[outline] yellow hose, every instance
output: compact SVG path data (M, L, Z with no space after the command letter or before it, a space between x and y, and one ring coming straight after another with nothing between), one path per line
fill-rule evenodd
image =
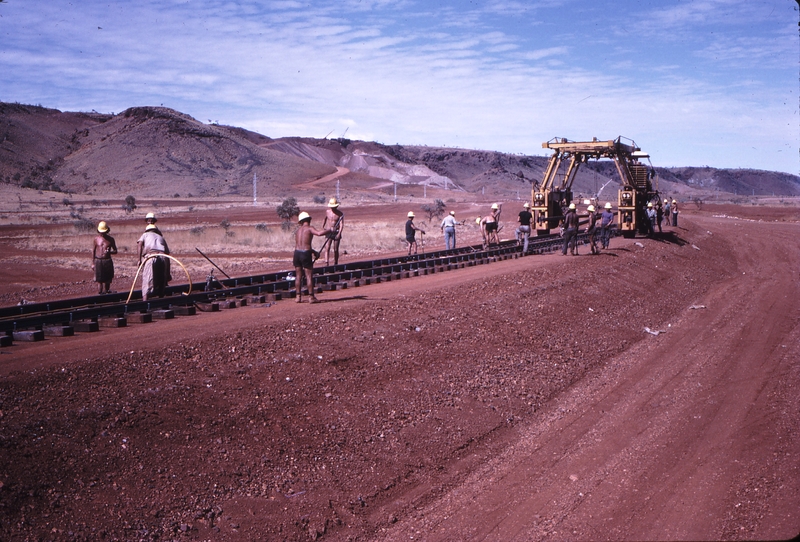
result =
M164 256L178 263L186 274L189 285L189 290L182 295L189 295L192 290L192 283L190 275L184 265L176 258L167 254L160 254L149 254L144 257L137 270L126 302L126 306L128 304L134 291L136 282L140 272L147 260L155 257Z

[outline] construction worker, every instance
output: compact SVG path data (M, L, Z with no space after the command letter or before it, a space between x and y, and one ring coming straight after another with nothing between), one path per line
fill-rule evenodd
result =
M95 280L99 285L99 294L110 293L110 285L114 277L114 268L111 256L118 253L116 244L114 238L109 234L110 228L105 221L100 221L97 227L98 235L93 239L92 260L92 268L95 274Z
M530 206L527 202L523 205L523 209L519 214L518 220L519 226L516 231L517 242L523 245L522 251L523 255L527 253L528 249L530 233L531 233L531 226L532 214L529 210Z
M600 217L601 223L600 225L601 229L601 245L603 249L608 249L609 247L612 230L614 223L614 214L612 211L612 205L609 201L604 206L604 210Z
M330 229L317 230L311 226L311 216L306 212L300 212L298 216L298 221L299 227L296 232L296 244L293 256L293 264L295 268L296 303L302 303L302 280L305 275L307 288L310 298L308 303L318 303L319 301L314 294L313 275L314 252L311 247L313 236L327 236L334 230Z
M652 236L655 232L657 217L657 213L651 200L647 205L646 216L647 218L648 234Z
M407 215L408 220L405 225L405 229L406 241L408 244L408 255L411 255L411 250L413 245L414 250L414 254L417 254L417 243L415 237L416 231L420 231L424 236L425 231L417 227L413 222L415 216L413 212L409 211Z
M456 249L456 236L455 227L457 223L455 219L455 211L451 211L442 221L440 228L444 236L446 250Z
M597 247L597 243L596 241L598 229L596 224L598 219L599 218L594 206L590 204L587 208L588 216L588 225L587 232L589 235L591 254L599 254L601 250Z
M664 199L664 216L666 223L667 226L670 226L671 222L671 207L669 199Z
M483 222L485 226L487 241L490 246L494 240L494 243L499 245L499 223L502 204L494 203L491 207L491 214L486 217L484 217Z
M567 211L563 219L564 237L562 252L562 255L567 255L567 249L569 248L572 255L574 256L578 255L577 246L577 236L579 224L579 220L577 215L575 203L570 203Z
M142 268L142 297L145 302L152 294L162 298L165 294L165 290L171 278L170 263L169 258L162 256L170 253L167 243L162 234L155 224L156 219L153 213L148 213L146 220L147 224L144 233L137 241L138 248L139 264Z
M322 228L325 229L328 225L329 233L327 235L326 265L329 265L330 255L332 247L334 254L334 265L338 265L339 255L339 250L342 234L344 227L344 214L338 209L340 204L336 197L332 197L329 201L328 206Z
M677 202L674 198L671 203L672 221L672 226L677 228L678 224L678 204Z

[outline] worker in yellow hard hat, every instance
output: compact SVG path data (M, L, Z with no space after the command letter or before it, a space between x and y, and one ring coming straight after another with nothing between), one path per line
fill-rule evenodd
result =
M110 286L114 276L114 268L111 256L118 253L117 248L114 238L110 234L110 228L106 221L100 221L97 227L98 235L93 239L92 262L91 266L94 271L95 279L99 286L98 294L105 294L110 293Z
M341 210L339 210L340 203L336 197L332 197L329 201L322 227L330 229L324 246L326 249L326 265L330 265L330 253L332 248L334 253L334 265L338 265L340 244L344 227L344 216Z

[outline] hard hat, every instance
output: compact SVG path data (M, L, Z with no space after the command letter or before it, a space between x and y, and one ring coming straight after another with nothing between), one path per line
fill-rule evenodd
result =
M154 230L158 228L153 224L148 224L145 229L147 231Z
M576 208L576 207L574 203L570 203L569 205L569 209L571 210L575 210Z
M306 220L311 220L311 216L306 212L304 211L299 213L298 218L298 223L302 222Z
M595 210L594 206L593 205L589 205L587 208L588 211L590 212L594 212Z
M100 221L97 227L97 231L100 233L106 233L110 231L110 229L105 221Z
M328 205L329 208L335 208L339 206L339 203L336 197L331 197L333 198L330 198Z
M664 203L668 203L668 199L664 199Z
M476 219L476 224L480 224L482 219L482 217L478 216Z
M610 209L612 208L612 204L609 202L607 202L604 206L605 209Z
M409 217L407 218L413 218L415 217L415 213L414 215L413 211L409 211L407 216Z
M528 209L530 206L527 202L522 206L526 209Z
M499 208L497 204L496 203L491 206L492 211L493 210L497 210Z
M152 220L153 222L157 221L157 220L154 213L152 212L150 212L146 214L146 220Z
M455 211L450 211L450 212L449 214L453 216L455 216Z
M675 203L677 203L676 200L673 199L672 201L673 205Z
M653 203L652 202L648 202L647 206L648 208L652 208L653 207Z

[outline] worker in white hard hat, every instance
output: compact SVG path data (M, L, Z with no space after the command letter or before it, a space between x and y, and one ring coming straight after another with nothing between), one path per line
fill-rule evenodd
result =
M491 214L484 218L487 241L490 246L493 242L499 246L499 230L500 228L499 223L502 210L502 203L494 203L491 207Z
M444 236L445 246L446 250L456 249L456 233L455 226L459 224L456 220L455 215L456 215L455 211L450 211L448 215L444 217L440 225L440 229Z
M660 198L655 200L656 219L656 223L659 233L663 232L662 231L662 223L664 219L664 212Z
M326 265L330 265L330 253L332 248L334 253L334 265L338 265L339 257L339 251L344 225L344 216L342 212L339 208L340 204L336 197L332 197L329 201L322 227L330 229L325 243L326 251Z
M114 268L111 256L118 253L117 248L114 238L110 234L110 228L105 221L100 221L97 227L98 235L93 239L92 260L91 266L94 271L95 279L99 286L98 294L105 294L110 293L110 286L114 276Z
M171 278L171 272L170 259L164 256L170 254L169 247L161 232L155 224L155 217L148 213L145 231L137 241L139 261L142 271L142 297L145 302L152 296L163 297L166 293L166 288Z
M597 236L599 228L597 223L599 216L594 206L590 204L587 208L588 216L588 224L587 231L589 238L591 253L593 255L599 254L600 250L597 245Z
M657 213L652 201L647 203L646 215L647 221L645 225L647 226L649 236L650 235L654 235L656 227L657 217Z
M314 252L312 248L312 240L314 236L324 236L330 233L330 229L317 230L311 226L311 216L306 212L300 212L298 216L298 222L299 226L296 232L296 244L293 259L293 265L295 268L295 280L296 300L297 304L302 302L302 285L303 277L305 277L310 303L316 303L320 301L315 296L313 280L313 274Z
M671 202L672 222L672 226L677 228L678 224L678 203L674 198Z
M600 223L601 233L600 238L602 249L608 249L614 225L614 214L612 211L612 204L609 202L605 202L604 209L600 216Z
M567 255L567 249L569 248L571 255L575 256L578 255L577 238L579 223L576 207L574 203L570 203L562 221L562 227L564 228L563 239L562 255Z
M518 219L519 225L516 231L516 235L518 244L522 245L522 254L524 255L528 252L529 239L531 231L531 222L533 217L530 211L530 206L527 202L523 204L523 209L519 214Z
M667 197L664 200L664 217L666 224L666 226L670 226L671 222L671 206L670 201Z
M157 221L157 218L153 212L148 212L145 217L145 218L146 225L152 225L151 232L155 227L155 232L160 235L163 235L156 225L155 225Z
M413 245L414 252L412 253L417 254L417 242L415 237L416 231L420 231L423 236L426 232L415 225L413 221L415 217L414 212L409 211L407 215L407 220L405 224L405 231L406 241L408 245L408 254L410 257Z

